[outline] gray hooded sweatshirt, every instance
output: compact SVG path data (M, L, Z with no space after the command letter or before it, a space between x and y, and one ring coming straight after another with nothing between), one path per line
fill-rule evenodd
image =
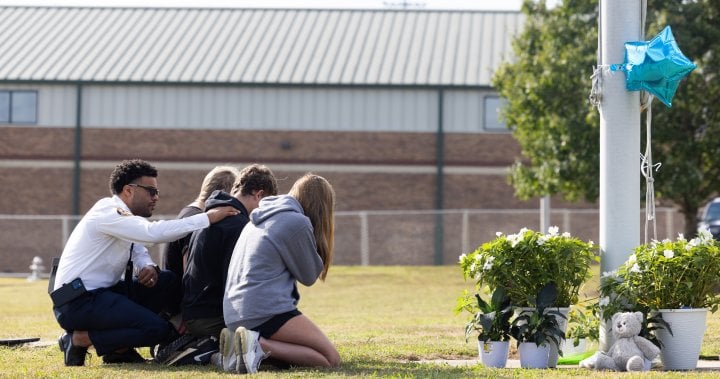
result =
M223 312L226 325L231 328L242 326L249 329L256 328L276 315L296 309L299 298L296 281L308 286L315 283L323 269L323 263L317 252L312 225L309 218L304 215L300 203L294 198L288 195L263 198L258 207L250 214L250 221L243 230L235 246L229 266L223 304Z

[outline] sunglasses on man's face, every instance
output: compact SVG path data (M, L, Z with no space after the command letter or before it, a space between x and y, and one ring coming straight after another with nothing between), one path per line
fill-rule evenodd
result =
M127 184L130 186L138 187L142 188L148 192L151 197L159 196L159 190L156 188L151 186L147 186L138 184Z

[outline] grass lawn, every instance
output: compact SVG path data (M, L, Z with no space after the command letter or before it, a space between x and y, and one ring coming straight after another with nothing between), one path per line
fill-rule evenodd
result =
M332 267L326 282L321 282L310 288L301 288L300 309L320 326L339 349L343 362L337 370L295 369L291 371L260 372L258 378L293 377L426 377L449 378L482 377L521 377L525 378L594 376L608 378L617 377L618 373L600 373L579 369L533 370L509 369L487 369L477 365L455 367L441 363L429 363L420 361L444 359L473 359L477 357L476 341L465 342L463 331L466 316L453 313L456 298L464 288L471 288L472 283L465 283L457 266L427 267L392 266L388 267L340 267ZM103 365L100 358L93 354L84 367L64 367L56 341L62 331L53 318L50 300L46 293L47 280L30 283L23 279L0 278L0 339L38 337L52 345L44 347L0 347L0 377L66 377L87 378L110 377L177 378L194 377L228 377L232 375L215 371L213 367L168 367L151 364L119 365ZM702 351L704 355L720 355L720 316L710 315ZM650 372L641 377L685 377L687 373ZM717 377L720 373L694 372L693 377ZM142 354L149 357L147 349L140 349ZM593 281L586 287L595 288Z

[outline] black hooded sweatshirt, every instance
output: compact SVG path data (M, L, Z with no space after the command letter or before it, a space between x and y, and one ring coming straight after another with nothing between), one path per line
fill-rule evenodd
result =
M229 263L237 240L243 228L249 221L249 213L238 199L223 191L214 191L205 203L207 210L224 206L232 206L240 211L238 215L228 217L204 229L196 231L191 236L189 248L188 265L183 280L182 316L184 320L190 320L219 317L223 317L223 298Z

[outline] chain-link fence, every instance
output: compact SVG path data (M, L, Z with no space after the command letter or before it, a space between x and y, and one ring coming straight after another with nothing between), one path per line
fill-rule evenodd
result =
M540 214L538 209L501 210L497 209L464 209L437 211L363 211L341 212L336 213L335 264L348 265L427 265L456 263L459 255L473 250L480 244L495 237L495 232L514 233L523 227L538 230L540 222ZM70 233L78 220L79 216L0 215L0 273L27 272L34 256L39 256L48 267L52 258L60 255ZM568 232L581 239L599 242L598 209L552 209L550 224L558 226L561 232ZM683 230L683 217L671 208L656 209L658 239L672 238ZM164 243L148 248L158 264L164 251ZM171 219L175 216L158 216L153 219ZM637 217L645 217L642 211Z

